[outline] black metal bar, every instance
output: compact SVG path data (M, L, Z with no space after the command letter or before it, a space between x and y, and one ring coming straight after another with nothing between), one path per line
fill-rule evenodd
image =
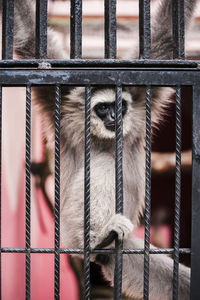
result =
M181 192L181 88L177 86L176 91L176 166L175 199L175 204L174 231L174 251L173 256L174 260L173 279L173 298L174 300L178 299L178 293L179 277L178 279L179 271L179 255L180 223L180 214Z
M25 253L27 252L26 248L10 248L5 247L1 248L1 253ZM152 254L173 254L174 250L173 248L168 248L162 249L157 248L155 249L150 249L149 253ZM51 254L55 253L55 248L31 248L29 253L47 253ZM84 254L84 249L76 249L60 248L59 250L60 254L67 254L65 253L72 254ZM93 249L90 253L96 254L98 253L102 253L109 254L116 253L116 249L115 248L111 249ZM124 254L144 254L144 249L123 249L122 252ZM180 248L179 251L182 254L191 254L191 249L189 248Z
M2 215L2 196L1 198L2 192L2 180L1 182L2 174L2 86L0 86L0 247L1 247L2 243L1 225ZM0 249L0 299L2 299L2 265L2 253L1 248Z
M138 68L145 67L160 68L158 69L165 68L197 68L200 63L198 60L193 61L187 60L188 61L182 60L165 60L161 61L157 60L147 60L143 59L137 60L117 60L113 59L91 60L84 59L78 60L80 59L68 60L58 60L48 59L45 60L46 66L48 65L53 68L57 67L62 68L68 67L72 68L83 67L92 67L90 68L99 67L115 67L126 68L131 67ZM41 65L41 60L33 59L28 59L26 60L0 60L0 67L20 67L33 68L33 67L41 69L42 63Z
M55 283L55 288L54 295L56 300L60 299L60 255L59 251L60 245L60 104L61 96L60 87L56 85L55 111L55 275L55 279L54 277Z
M12 59L13 57L13 36L14 16L14 0L4 0L2 4L2 58L5 59Z
M146 171L145 176L146 174L145 181L145 212L144 216L145 220L145 229L144 258L144 300L148 300L149 298L149 264L150 256L149 258L150 246L150 225L151 203L151 88L148 86L146 89Z
M150 0L140 0L139 3L139 40L140 58L147 59L151 58L150 57L151 45L151 40L150 21Z
M46 0L36 0L36 58L42 59L46 58L47 54L47 9L48 1Z
M200 211L200 153L200 138L199 125L200 107L199 103L200 91L200 85L193 86L193 132L192 137L193 141L192 158L192 238L191 261L191 300L199 300L200 290L199 278L200 270L200 217L199 219Z
M91 95L91 89L88 85L85 90L85 95L86 93L85 100L85 178L84 183L85 181L84 190L84 282L85 286L84 295L84 299L89 300L90 298L90 144L91 140L90 133L90 117Z
M70 53L70 58L73 59L81 58L82 56L82 0L71 0L71 4L70 23L70 29L71 37L70 48L71 46Z
M26 84L30 84L35 86L44 85L57 85L82 86L90 84L91 85L106 85L112 86L118 84L129 86L142 86L146 85L159 86L173 86L180 85L191 86L198 83L200 79L200 74L199 70L160 70L160 71L148 69L139 69L141 70L130 69L98 69L80 68L75 70L68 69L60 70L25 70L21 69L5 70L1 70L0 75L0 83L4 86L22 86Z
M173 53L173 58L176 59L184 59L185 55L184 35L184 0L173 0L173 15L172 13L173 19L173 46L174 44Z
M105 58L109 59L113 59L116 58L116 42L117 44L116 35L116 0L104 0L104 12L105 24L104 28L105 36Z
M175 249L167 248L163 249L165 248L158 249L160 248L155 248L157 249L151 249L149 250L149 254L173 254L174 250ZM143 249L124 249L123 252L125 254L143 254L145 253ZM190 254L191 253L191 249L189 248L179 248L179 253L184 254L182 253L186 254Z
M116 185L116 209L115 209L117 214L123 214L123 134L122 111L122 87L117 85L116 90L116 99L115 103L116 119L116 159L115 163ZM122 279L123 259L122 252L123 246L123 242L116 239L115 243L116 251L115 263L114 282L114 300L121 299L122 295Z
M30 170L31 148L31 87L27 85L26 92L26 299L30 299L31 274L31 258L30 254L31 238L31 229L30 231L31 223L31 193Z

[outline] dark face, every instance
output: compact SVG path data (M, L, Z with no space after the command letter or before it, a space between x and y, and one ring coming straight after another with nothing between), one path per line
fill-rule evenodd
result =
M113 131L115 130L115 102L101 102L103 103L98 103L94 108L96 114L104 123L104 125L108 130ZM124 100L122 100L122 117L123 115L123 118L127 111L127 102Z

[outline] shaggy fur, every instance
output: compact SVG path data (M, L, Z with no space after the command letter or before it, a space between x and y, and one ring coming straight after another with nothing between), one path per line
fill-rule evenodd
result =
M91 216L90 247L94 248L106 238L111 231L115 231L120 239L124 239L124 248L143 248L143 243L132 236L133 227L137 226L139 217L143 210L144 205L145 153L145 89L141 87L124 88L122 96L128 103L127 111L123 119L124 147L123 157L124 209L124 216L115 214L115 146L114 133L106 129L102 121L98 118L93 109L98 102L110 102L115 101L115 92L112 88L92 89L91 108ZM85 119L84 104L85 92L83 88L63 88L61 110L61 234L63 246L71 248L83 248L84 184L84 125ZM15 51L21 58L30 58L34 57L35 42L34 11L30 0L15 0ZM171 18L171 10L172 0L163 0L158 8L157 17L153 22L152 39L152 58L167 59L172 59L173 46ZM159 300L157 299L167 300L172 299L173 260L164 255L151 255L150 260L150 294L149 299ZM129 295L141 299L143 295L143 255L124 255L123 262L123 291ZM44 120L44 131L48 141L48 146L53 152L54 144L54 108L55 96L54 89L41 87L36 90L36 99ZM173 90L169 88L152 88L152 126L158 125L171 96ZM190 270L180 264L179 297L183 300L189 300ZM48 58L64 58L64 53L55 38L56 34L49 29L48 34ZM114 271L114 259L111 255L108 265L102 266L106 278L112 282ZM190 18L196 1L185 0L185 14L187 19L186 26Z

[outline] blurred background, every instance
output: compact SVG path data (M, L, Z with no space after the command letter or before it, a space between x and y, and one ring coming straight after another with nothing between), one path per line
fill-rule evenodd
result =
M104 0L83 0L83 58L104 58ZM138 6L138 0L117 0L117 54L118 58L130 58L132 54L131 49L138 47L138 15L139 11ZM49 24L59 31L63 41L63 47L70 53L70 1L65 1L53 0L49 2ZM199 2L195 12L195 19L186 38L186 51L189 58L198 56L200 47L199 48L200 42L198 36L199 29L200 7L200 2ZM153 18L155 13L157 4L158 4L159 0L151 0L151 13Z
M3 121L2 144L2 225L1 229L2 239L2 247L25 247L25 88L10 88L3 88ZM153 137L152 168L152 204L151 227L151 243L158 247L173 247L174 213L175 187L175 107L173 103L168 110L166 119L161 123L159 130L155 132ZM52 212L54 193L54 179L48 168L48 156L42 136L42 122L34 106L32 106L32 144L31 155L32 167L31 190L31 247L54 247L54 221ZM182 182L180 247L190 247L191 231L191 157L192 135L192 90L188 87L182 87ZM104 58L104 0L83 0L83 58ZM117 0L117 57L121 59L130 59L134 48L138 49L138 0ZM10 300L17 299L25 299L25 254L2 254L2 299ZM54 255L48 254L31 254L31 299L54 299ZM83 280L82 263L79 259L71 258L61 254L61 299L73 300L82 299L82 290ZM57 32L67 54L70 52L70 1L61 1L53 0L48 2L48 22ZM200 0L191 27L186 36L186 51L187 59L200 59ZM91 263L92 299L112 299L112 290L104 280L99 267ZM143 218L141 218L141 226L133 233L139 237L144 238ZM190 265L190 255L180 256L182 263ZM151 0L153 18L158 0Z

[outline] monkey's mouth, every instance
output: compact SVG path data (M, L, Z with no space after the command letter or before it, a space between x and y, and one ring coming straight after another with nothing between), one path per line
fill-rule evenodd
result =
M105 124L106 129L107 129L113 132L114 130L115 132L115 123L108 123L110 124Z

